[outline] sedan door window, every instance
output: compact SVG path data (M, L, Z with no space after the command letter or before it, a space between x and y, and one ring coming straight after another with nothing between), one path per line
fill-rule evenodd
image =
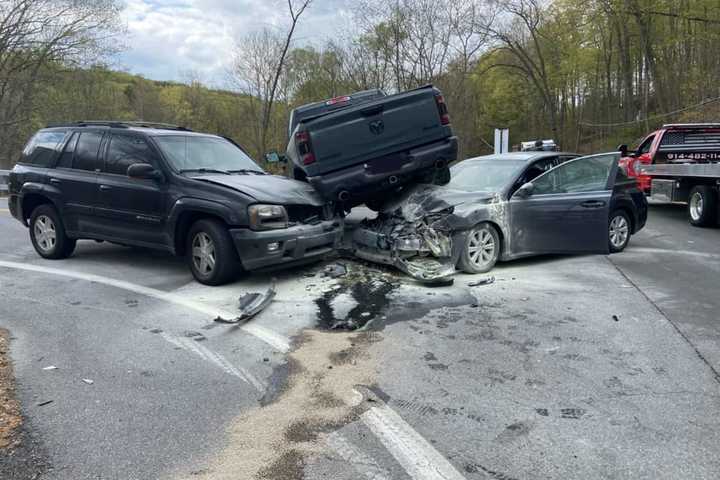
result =
M532 181L534 186L533 195L544 194L575 193L607 190L611 172L619 156L618 154L604 154L579 158L565 163L553 169Z

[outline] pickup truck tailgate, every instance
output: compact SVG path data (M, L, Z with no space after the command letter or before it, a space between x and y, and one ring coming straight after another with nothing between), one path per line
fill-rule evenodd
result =
M373 159L379 159L412 147L446 138L451 135L450 127L441 124L440 116L432 87L386 97L304 122L311 136L316 162L306 167L308 176L320 175L361 163Z

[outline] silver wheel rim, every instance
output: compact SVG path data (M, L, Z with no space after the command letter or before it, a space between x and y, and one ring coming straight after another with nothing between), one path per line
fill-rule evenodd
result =
M55 247L57 239L57 234L56 227L51 218L45 215L41 215L36 218L33 228L36 243L43 252L51 252Z
M628 238L629 232L629 226L627 221L624 216L618 215L613 218L610 224L610 229L609 231L611 244L616 248L620 248L624 246Z
M491 263L495 257L496 242L492 234L487 229L481 229L479 230L473 230L470 235L468 246L468 256L470 261L475 267L482 268Z
M703 213L704 203L703 197L700 193L696 192L692 196L690 200L690 212L691 218L695 221L699 221L701 218Z
M207 233L203 232L199 232L193 237L192 248L192 258L195 269L204 276L212 274L216 263L216 259L214 243Z

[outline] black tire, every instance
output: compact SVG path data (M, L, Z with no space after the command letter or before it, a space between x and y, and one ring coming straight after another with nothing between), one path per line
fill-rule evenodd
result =
M188 232L186 243L186 255L190 270L197 281L203 284L214 286L225 284L234 279L241 270L241 265L234 246L226 226L217 220L204 219L195 222ZM197 252L192 249L195 247L200 248Z
M609 251L612 253L618 253L623 251L628 245L631 235L631 222L629 217L624 210L615 210L609 215L608 232L608 239Z
M485 273L493 269L499 258L501 248L500 237L498 232L495 227L488 223L481 223L469 231L466 237L458 263L458 268L466 273L472 274ZM487 248L491 246L491 250Z
M689 195L688 204L688 219L693 226L704 227L714 226L717 222L718 204L718 194L714 187L706 185L699 185L692 188Z
M69 257L73 252L76 246L76 240L68 237L65 230L63 221L54 206L50 204L44 204L35 208L31 215L29 225L29 229L31 241L37 253L42 257L48 259L61 259Z

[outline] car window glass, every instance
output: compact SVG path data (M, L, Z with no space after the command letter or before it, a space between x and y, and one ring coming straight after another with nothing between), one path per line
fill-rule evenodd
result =
M57 166L61 168L72 168L73 157L77 141L79 134L75 132L67 143L62 153L58 162Z
M563 164L537 178L533 182L535 194L572 193L606 190L610 173L616 161L616 155L599 155L580 158Z
M652 136L651 136L639 147L637 152L638 154L642 154L649 153L650 150L654 139L656 137Z
M110 143L107 153L104 172L126 176L129 165L139 163L153 163L154 154L151 148L145 140L139 137L131 136L123 136L117 135L112 137Z
M73 164L73 168L91 171L94 171L100 168L101 164L98 158L98 152L102 137L102 133L92 132L82 132L77 143Z
M59 147L64 139L67 132L64 130L54 130L52 131L41 131L36 134L27 145L23 151L21 162L35 165L43 167L49 167Z

